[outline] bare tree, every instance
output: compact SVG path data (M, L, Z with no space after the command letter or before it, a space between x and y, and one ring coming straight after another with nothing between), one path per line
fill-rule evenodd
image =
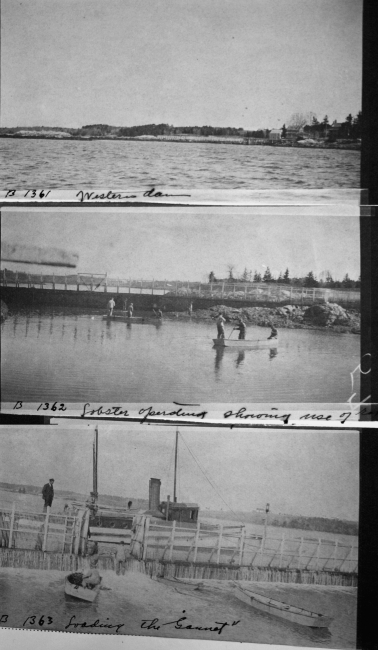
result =
M296 113L293 113L288 121L288 128L295 130L298 130L308 124L313 124L313 118L317 119L315 113L311 112L300 112Z
M233 273L235 269L235 265L231 264L227 264L228 275L228 279L232 281L233 280L235 279Z

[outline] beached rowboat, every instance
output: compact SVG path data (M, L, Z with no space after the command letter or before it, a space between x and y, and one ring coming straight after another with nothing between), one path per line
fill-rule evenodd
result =
M94 602L97 597L101 587L101 584L97 585L92 589L83 587L79 585L74 584L69 581L69 575L65 580L65 594L78 599L90 602Z
M248 340L244 339L213 339L214 347L220 348L229 347L235 348L254 349L263 349L265 348L270 349L278 347L278 339L273 339L269 340L265 339Z
M312 612L299 607L292 606L272 599L253 592L236 584L236 595L239 599L257 609L264 612L287 620L291 622L310 627L319 628L328 628L333 619L322 614Z

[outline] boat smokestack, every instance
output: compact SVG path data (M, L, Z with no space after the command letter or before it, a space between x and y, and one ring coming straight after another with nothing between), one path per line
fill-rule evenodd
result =
M149 510L158 510L160 503L160 496L161 480L156 478L151 478L149 482Z

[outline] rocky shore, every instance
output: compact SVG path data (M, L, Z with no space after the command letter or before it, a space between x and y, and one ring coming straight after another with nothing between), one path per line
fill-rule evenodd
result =
M212 321L221 313L229 324L235 323L238 317L242 317L246 324L265 327L269 327L271 322L278 328L325 329L339 333L349 333L360 334L361 320L360 313L356 310L347 310L335 303L317 304L310 306L287 305L279 307L258 307L260 306L236 308L223 305L219 305L206 309L194 310L191 317L193 320ZM189 315L177 312L166 312L165 317L170 318L187 319Z

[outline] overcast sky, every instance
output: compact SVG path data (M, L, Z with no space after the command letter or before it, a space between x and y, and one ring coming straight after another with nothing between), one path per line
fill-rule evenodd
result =
M268 265L276 277L288 267L291 277L305 275L311 270L318 276L329 269L335 279L342 279L346 273L355 280L360 275L359 222L358 217L250 216L248 212L230 211L223 208L211 213L194 209L180 213L176 210L155 212L135 211L85 211L81 208L76 212L21 212L3 211L1 219L1 235L4 242L59 247L79 254L78 272L107 273L112 277L154 280L206 281L211 270L217 278L228 277L227 264L235 265L234 276L241 275L245 267L263 273ZM47 272L44 267L34 268L29 272ZM1 265L11 269L11 263L5 262Z
M343 121L348 113L356 114L361 107L361 46L362 0L111 0L2 0L2 126L35 125L77 127L92 123L105 123L120 126L162 122L176 125L203 125L244 127L248 129L281 127L293 113L312 111L321 120L326 113L333 120Z
M356 432L286 431L250 431L180 427L178 499L199 503L201 509L250 510L270 504L273 512L344 518L357 520L359 480L358 467L359 441ZM64 425L57 430L53 427L0 427L0 473L2 481L42 486L50 477L55 477L55 489L67 489L89 494L92 484L92 447L94 436L94 427L64 429ZM173 494L173 460L175 428L132 424L120 425L99 425L99 492L134 498L148 498L148 482L151 477L162 479L161 499ZM187 447L201 464L200 469Z

